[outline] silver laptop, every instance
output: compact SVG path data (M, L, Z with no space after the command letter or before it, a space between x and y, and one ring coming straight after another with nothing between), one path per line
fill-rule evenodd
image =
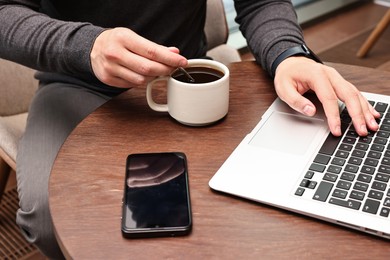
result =
M325 116L318 101L316 105L318 111L315 117L306 117L294 111L277 98L262 117L259 123L241 142L208 183L212 189L270 205L306 215L390 239L390 148L388 139L390 135L390 97L369 93L362 93L383 115L380 120L380 130L365 137L359 137L354 130L349 116L341 102L340 107L344 136L338 139L330 134Z

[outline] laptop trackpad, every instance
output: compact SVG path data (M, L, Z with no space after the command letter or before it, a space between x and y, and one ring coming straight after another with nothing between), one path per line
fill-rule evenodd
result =
M250 141L248 144L285 153L291 153L296 155L300 155L304 154L315 137L321 129L323 129L326 124L323 119L311 118L297 114L290 114L277 112L273 112Z

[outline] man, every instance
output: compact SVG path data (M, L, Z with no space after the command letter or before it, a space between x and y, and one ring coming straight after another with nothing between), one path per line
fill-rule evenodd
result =
M156 0L152 1L126 0L109 1L103 0L0 0L0 57L20 63L40 71L36 76L40 81L40 86L31 105L25 134L20 144L17 161L17 174L20 208L17 213L17 222L28 241L35 244L48 258L64 258L53 234L52 223L48 208L48 180L53 162L62 144L75 126L95 109L114 96L132 87L141 87L157 76L169 74L178 67L186 67L188 58L198 58L205 55L207 44L203 31L205 16L206 0ZM281 99L298 111L310 116L315 114L317 108L301 95L310 89L316 92L325 110L331 132L335 135L341 134L337 100L345 102L358 134L367 135L367 128L375 131L378 127L375 120L379 115L352 84L347 82L333 69L315 61L315 56L307 51L291 2L287 0L235 0L238 23L258 63L274 77L276 90Z

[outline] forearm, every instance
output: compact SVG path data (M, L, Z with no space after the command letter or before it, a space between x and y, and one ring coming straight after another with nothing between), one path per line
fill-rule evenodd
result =
M89 56L91 48L95 39L104 29L87 23L83 23L65 22L53 19L45 15L34 10L37 6L33 4L19 3L19 5L13 4L5 4L10 2L0 0L0 57L20 63L27 66L38 70L63 73L75 76L88 75L92 75Z
M303 37L301 29L297 22L296 14L290 0L235 0L235 4L237 12L237 21L240 25L240 29L247 40L249 47L253 53L258 63L270 73L272 64L275 60L284 50L297 45L303 43Z

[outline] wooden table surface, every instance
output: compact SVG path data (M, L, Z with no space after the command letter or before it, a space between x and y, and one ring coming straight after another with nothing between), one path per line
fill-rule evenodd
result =
M231 64L231 90L229 114L225 119L212 126L197 128L185 126L177 123L166 114L152 111L146 104L145 89L132 89L115 98L99 108L79 124L64 144L55 162L50 181L49 194L50 207L56 232L63 251L68 258L79 259L267 259L390 259L390 244L386 240L307 217L212 191L208 185L209 180L247 133L253 128L276 97L271 80L253 61ZM125 171L125 161L128 154L132 153L178 151L186 153L188 160L193 220L193 230L189 236L169 238L127 239L122 238L120 224ZM363 91L390 94L390 73L366 68L331 63L345 77Z

